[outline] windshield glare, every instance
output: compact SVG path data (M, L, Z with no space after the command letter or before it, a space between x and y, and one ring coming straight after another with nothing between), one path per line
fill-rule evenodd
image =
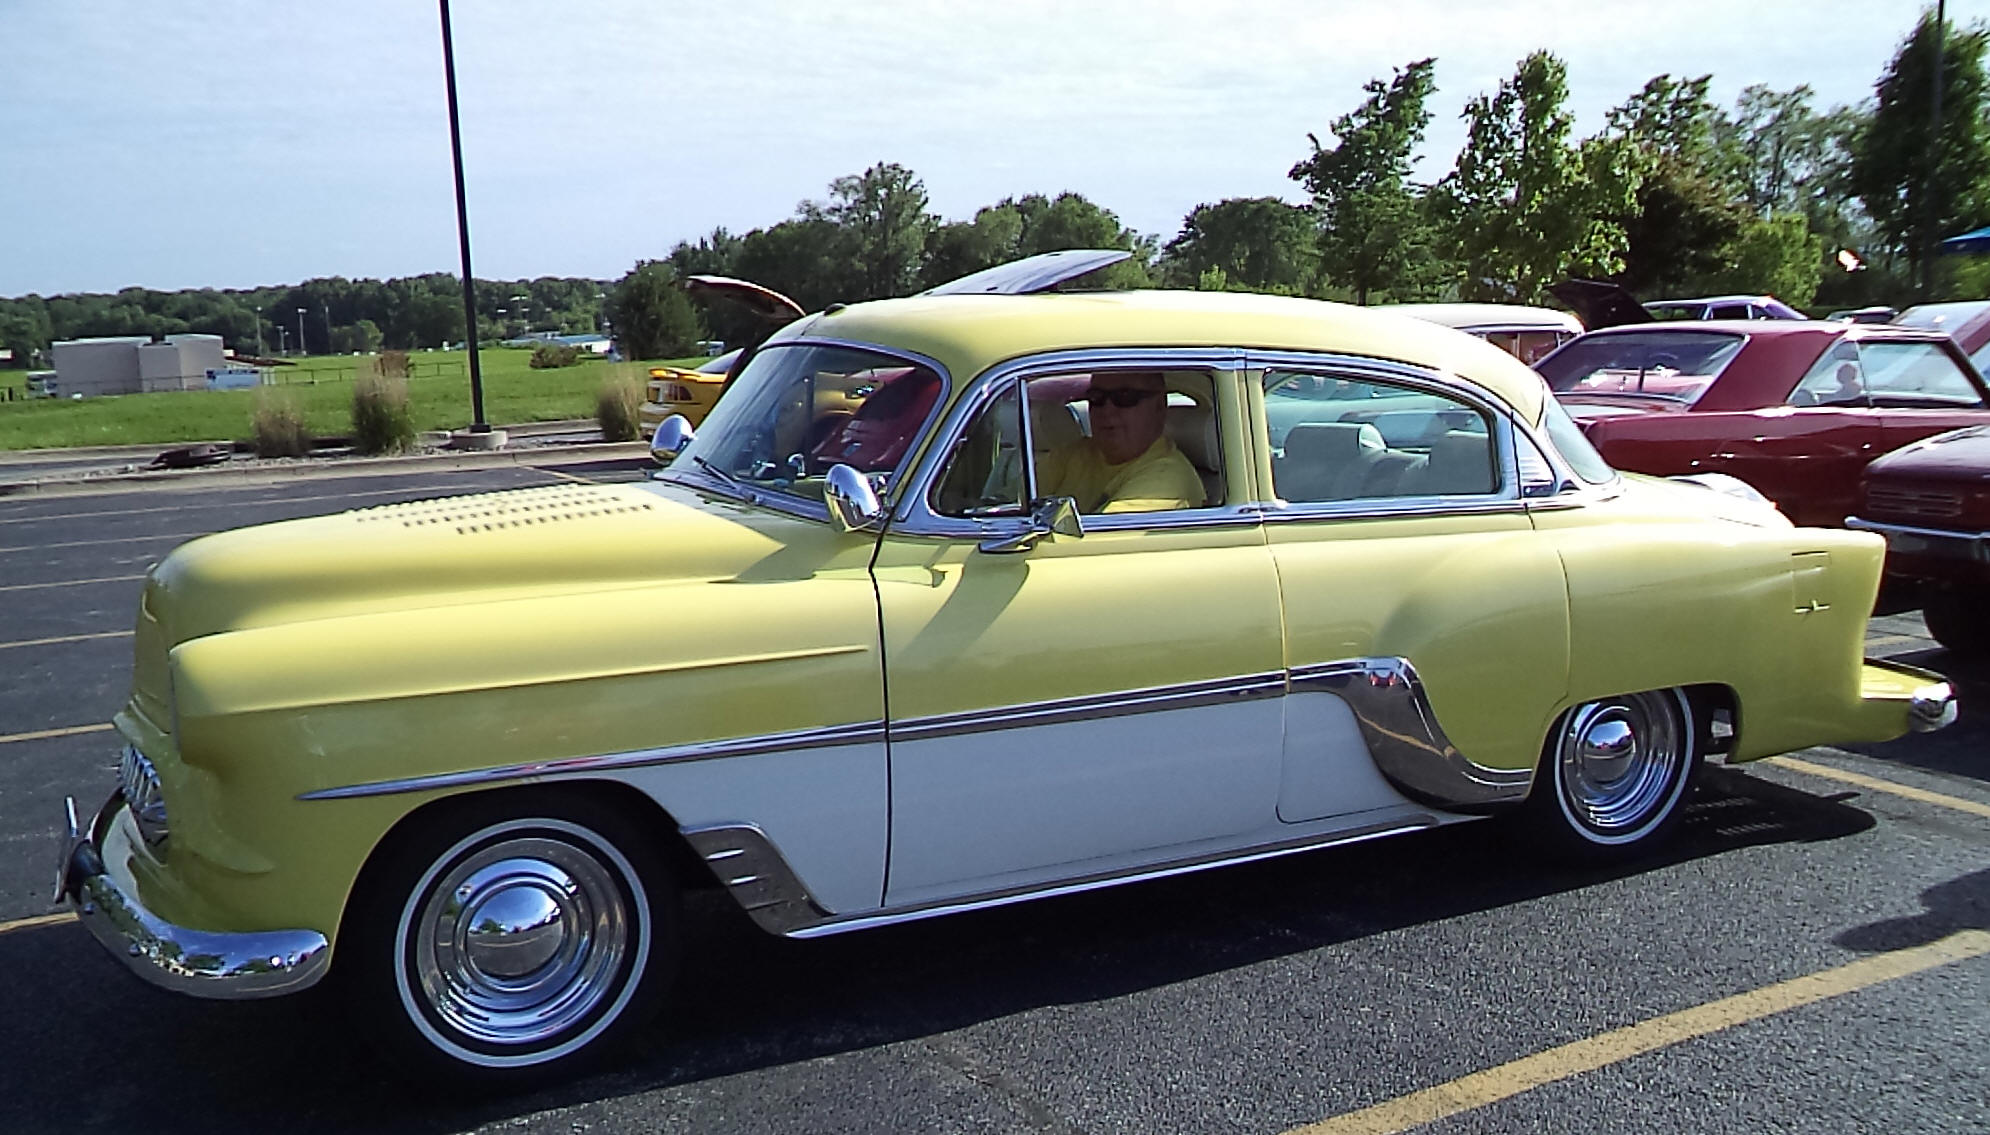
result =
M845 347L779 344L762 349L749 362L685 450L670 465L674 472L695 472L813 500L821 500L824 477L835 464L846 464L870 476L881 495L913 447L940 401L946 383L932 368L880 353Z
M1709 388L1745 344L1744 336L1694 331L1669 331L1632 334L1586 336L1570 342L1535 366L1557 394L1626 394L1665 397L1691 403Z

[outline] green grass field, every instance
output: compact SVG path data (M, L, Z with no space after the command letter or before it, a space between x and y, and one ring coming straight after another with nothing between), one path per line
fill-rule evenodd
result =
M62 448L78 446L213 441L251 437L252 416L258 395L295 398L314 436L339 436L351 432L351 386L361 359L349 355L300 359L297 366L274 368L275 386L258 390L173 392L90 398L0 401L0 449ZM480 351L486 420L495 425L593 417L599 385L612 374L644 378L651 363L611 363L591 360L566 368L532 370L529 350L497 349ZM472 420L466 351L411 353L409 386L416 429L425 431L461 428ZM696 365L702 358L674 362Z

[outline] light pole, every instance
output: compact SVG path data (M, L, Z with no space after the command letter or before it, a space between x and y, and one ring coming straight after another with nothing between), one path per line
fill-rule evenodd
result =
M468 367L472 387L473 421L469 428L472 433L491 433L491 428L485 419L477 336L475 302L460 136L457 95L453 61L453 48L448 0L438 0L439 4L457 212L467 333Z
M1944 51L1945 31L1945 0L1938 0L1934 50L1934 74L1931 104L1931 128L1927 182L1924 194L1926 201L1926 233L1921 268L1921 298L1925 301L1933 296L1933 263L1940 250L1940 216L1937 198L1940 174Z
M256 326L257 356L261 357L266 353L261 306L257 304L254 309L256 316Z
M287 344L288 333L286 328L279 325L275 328L279 331L280 341L280 354L287 356L289 352Z
M521 320L521 334L529 335L531 331L528 314L530 301L529 296L518 295L511 297L511 302L515 305Z
M305 345L304 318L307 309L299 306L296 310L298 318L298 330L299 346L298 351L299 355L308 353Z

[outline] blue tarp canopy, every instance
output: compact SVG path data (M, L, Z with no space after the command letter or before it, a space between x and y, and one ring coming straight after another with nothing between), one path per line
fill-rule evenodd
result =
M1975 253L1990 252L1990 225L1946 239L1941 242L1941 251L1945 253Z

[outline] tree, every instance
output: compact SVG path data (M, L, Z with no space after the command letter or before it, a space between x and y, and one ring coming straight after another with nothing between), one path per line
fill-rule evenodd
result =
M691 354L696 342L706 336L696 313L668 262L659 260L644 260L616 284L612 298L613 322L624 355L635 360L680 357Z
M1063 192L1052 198L1037 193L1004 200L978 210L973 221L939 226L929 238L927 262L921 274L923 286L930 287L988 267L1045 252L1082 248L1127 249L1135 254L1130 260L1098 272L1096 282L1114 288L1142 287L1150 283L1147 268L1155 253L1155 241L1123 226L1115 214L1075 192Z
M1312 135L1313 155L1293 166L1288 175L1302 183L1312 197L1323 272L1327 278L1352 290L1356 303L1366 304L1373 293L1389 293L1412 299L1424 293L1434 281L1430 235L1416 189L1407 181L1416 150L1431 116L1425 105L1434 88L1434 59L1425 58L1397 71L1387 84L1376 78L1363 86L1369 97L1356 109L1332 123L1337 145L1328 150Z
M1272 197L1230 199L1196 206L1185 219L1181 232L1164 250L1162 263L1163 279L1178 286L1200 287L1205 278L1216 281L1215 290L1243 289L1303 295L1312 281L1318 259L1313 219L1306 210Z
M1985 182L1990 173L1990 131L1984 122L1986 33L1979 25L1959 34L1938 25L1933 12L1926 12L1878 81L1873 115L1852 145L1849 180L1882 237L1926 280L1926 255L1940 237L1982 222L1986 213ZM1941 44L1941 126L1938 134L1932 124L1937 43Z
M1621 221L1633 208L1644 161L1634 145L1622 138L1598 137L1577 145L1570 141L1572 119L1566 108L1566 66L1549 52L1537 51L1521 61L1514 75L1491 96L1477 96L1467 105L1468 137L1453 172L1441 185L1437 211L1444 219L1459 268L1462 298L1525 303L1538 302L1548 287L1571 273L1607 275L1620 270L1629 239Z
M922 182L908 169L894 163L878 163L860 174L836 178L830 185L830 199L826 206L804 201L799 211L805 219L826 218L843 231L853 263L851 279L853 294L842 297L846 302L902 295L915 290L928 234L938 222L927 211L928 197Z

